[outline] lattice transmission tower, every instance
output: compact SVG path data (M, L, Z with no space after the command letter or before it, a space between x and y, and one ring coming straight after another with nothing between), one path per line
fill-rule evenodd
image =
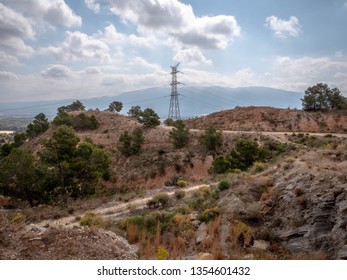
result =
M180 114L179 102L178 97L177 86L179 83L177 80L177 73L179 73L179 71L177 69L179 65L179 63L175 66L170 66L172 70L171 75L172 75L171 90L171 94L170 105L169 109L168 118L170 118L174 120L179 120L181 119Z

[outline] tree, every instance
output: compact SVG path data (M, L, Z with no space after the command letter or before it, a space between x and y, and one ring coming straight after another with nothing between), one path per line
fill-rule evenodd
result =
M29 139L30 138L31 139L39 135L48 130L50 124L45 114L43 113L39 113L41 114L36 115L32 123L30 123L27 127L26 133Z
M148 108L143 111L142 118L141 122L147 127L154 127L160 125L160 118L156 112L152 109L150 108Z
M200 143L204 145L207 149L209 151L215 151L222 145L223 141L223 135L221 131L217 131L216 128L210 125L206 128L204 133L200 138Z
M337 88L333 88L331 91L327 92L327 96L328 104L330 105L330 109L337 110L342 109L346 109L347 107L347 98L341 95L341 93L339 89Z
M126 131L120 135L117 146L118 150L124 155L128 156L132 155L132 138L128 131Z
M318 83L318 84L308 88L305 92L303 99L301 99L302 103L303 110L308 111L313 111L326 110L333 109L331 110L342 109L347 108L347 99L341 95L341 92L336 88L330 89L327 84L322 83Z
M109 166L111 162L109 156L101 149L95 146L91 140L87 140L77 147L74 160L71 165L72 172L76 179L76 187L73 188L73 192L71 194L72 197L77 197L95 193L95 182L100 178L105 178L109 176Z
M138 106L132 106L128 113L128 114L131 118L135 118L136 120L141 121L141 118L143 113L140 106L136 105Z
M267 156L267 151L259 146L257 142L252 140L248 140L242 139L237 142L235 146L231 151L229 156L229 160L232 169L240 169L244 171L251 166L256 161L263 161Z
M140 154L142 150L142 146L144 142L144 138L142 129L138 128L135 128L132 134L132 144L131 146L133 155L134 154Z
M77 115L72 115L65 112L61 112L54 118L53 123L55 125L60 126L64 125L73 127L74 129L78 131L85 130L94 130L99 127L99 123L94 115L90 116L86 115L85 113L81 113Z
M1 165L0 185L0 189L3 194L9 196L13 197L27 200L31 206L35 206L43 200L43 193L42 186L39 182L43 179L39 175L38 170L36 167L35 158L31 150L27 149L17 148L13 148L10 153L3 161Z
M119 112L121 111L123 107L123 103L119 101L112 101L114 102L110 103L108 110L112 112Z
M23 145L25 142L27 138L26 139L26 134L24 133L16 133L14 136L14 143L11 145L15 148L17 148Z
M52 138L44 142L45 149L40 154L42 160L48 167L51 172L54 179L54 187L52 191L55 197L61 195L65 202L69 196L74 197L90 194L94 192L96 182L99 178L104 177L109 171L110 158L102 149L96 147L91 140L87 140L78 146L79 138L71 127L65 126L60 126L53 134Z
M167 118L164 122L165 125L168 126L174 126L175 122L172 118Z
M142 111L140 106L132 106L128 113L128 115L133 118L134 118L141 123L142 123L147 127L154 127L160 125L160 118L156 112L153 109L149 108L148 108L143 111Z
M126 131L120 135L119 141L117 146L119 151L126 156L140 154L142 150L142 145L144 142L143 131L139 128L135 128L131 135L130 135L128 131Z
M84 111L85 109L85 107L81 101L77 100L71 104L66 106L62 106L58 108L58 114L63 113L61 112L69 113L67 112L78 111Z
M173 144L176 148L181 148L187 145L189 141L189 128L187 127L186 126L182 120L177 120L174 124L174 128L170 131L169 136Z

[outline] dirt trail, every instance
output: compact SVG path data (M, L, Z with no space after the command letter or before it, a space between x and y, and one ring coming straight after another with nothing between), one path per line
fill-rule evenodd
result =
M117 220L126 215L130 212L130 209L143 209L147 207L147 202L151 200L155 194L159 192L163 192L167 193L170 197L174 196L175 190L169 191L165 191L165 188L160 190L156 191L156 193L144 198L137 199L127 202L121 202L117 201L110 203L106 207L104 206L90 210L85 211L83 214L69 216L58 219L52 220L54 219L44 220L36 224L32 224L28 227L32 228L35 227L70 227L79 226L78 218L84 215L85 213L90 212L101 215L102 217L110 219L114 221ZM208 186L206 184L198 185L181 189L185 191L187 196L193 192L204 186Z

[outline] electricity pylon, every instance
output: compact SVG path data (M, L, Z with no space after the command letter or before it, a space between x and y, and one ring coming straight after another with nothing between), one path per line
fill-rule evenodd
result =
M179 65L179 63L175 66L170 66L172 70L171 75L172 75L171 90L171 95L169 111L168 118L170 118L174 120L179 120L181 119L180 115L180 111L178 97L177 86L179 83L177 80L177 73L179 72L177 69Z

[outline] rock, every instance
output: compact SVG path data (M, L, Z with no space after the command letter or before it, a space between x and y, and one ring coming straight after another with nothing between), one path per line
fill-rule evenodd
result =
M206 239L207 235L207 225L204 223L202 223L198 228L196 232L196 244L199 244Z
M47 231L47 228L32 224L30 226L30 230L33 232L40 234L41 234Z
M247 254L243 256L243 259L246 260L253 260L254 259L254 255L252 254Z
M300 237L296 238L293 238L291 239L287 242L283 242L282 245L292 254L299 254L297 253L312 251L312 248L311 248L309 239L304 237Z
M234 194L231 194L233 195L221 199L219 205L225 209L226 211L231 213L236 212L241 212L245 211L244 206L244 202L242 202L242 200Z
M208 253L201 252L197 255L196 260L214 260L213 255L209 253Z
M308 226L307 225L293 229L284 231L285 232L280 233L280 237L281 239L285 239L299 237L304 236L308 231Z
M338 251L337 256L338 259L347 260L347 245L345 245Z
M253 249L264 250L268 250L270 246L270 242L263 240L254 240L254 243L252 247Z

